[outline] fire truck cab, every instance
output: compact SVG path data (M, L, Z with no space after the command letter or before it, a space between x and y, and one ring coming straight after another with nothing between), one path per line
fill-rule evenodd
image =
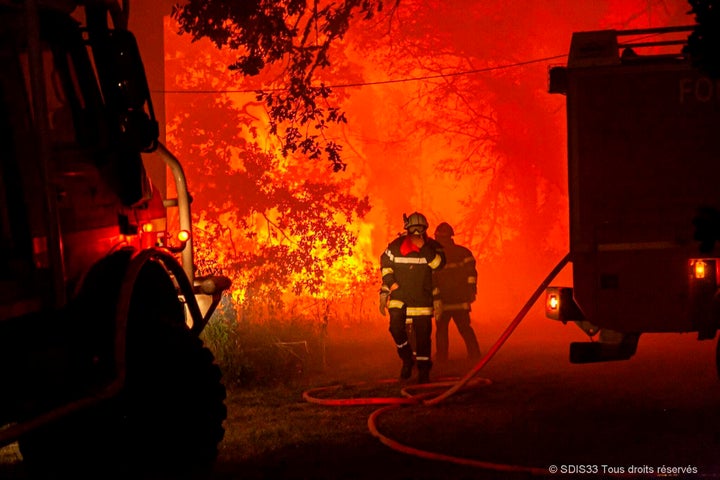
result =
M133 35L126 29L129 0L0 0L0 277L0 447L17 442L28 470L69 479L78 476L106 477L108 464L130 479L137 468L187 471L212 464L224 433L225 391L217 364L199 337L230 281L224 277L198 278L194 275L190 199L181 164L161 143L142 61ZM165 162L178 198L165 198L165 167L160 178L150 178L145 161ZM179 237L168 232L167 209L177 209Z
M570 361L576 363L628 359L634 355L641 335L647 333L693 332L702 340L714 339L720 324L720 299L718 292L720 273L720 251L704 239L703 225L711 225L716 212L720 211L720 80L713 79L694 68L684 51L691 26L640 30L579 32L573 35L567 66L551 68L549 92L566 96L568 144L569 240L573 287L549 287L546 297L546 316L564 322L573 321L595 341L573 343L570 347Z

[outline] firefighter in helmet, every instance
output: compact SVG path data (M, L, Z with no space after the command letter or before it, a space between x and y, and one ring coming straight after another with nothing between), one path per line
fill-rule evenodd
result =
M437 226L434 233L437 241L442 245L446 258L447 263L441 271L434 272L435 285L439 291L440 311L435 311L436 327L436 353L438 361L444 361L448 359L449 342L448 335L449 322L453 320L465 344L469 360L476 360L481 355L475 333L471 325L470 313L472 304L475 300L477 292L477 280L476 261L471 251L466 247L456 244L453 239L454 230L448 223L444 222Z
M418 383L428 383L431 366L431 341L434 294L432 273L444 267L445 257L440 244L427 235L428 223L426 217L417 211L408 216L403 214L405 233L391 242L380 257L382 284L380 292L380 311L384 316L387 308L390 318L389 330L396 345L398 354L403 362L400 376L403 381L410 378L415 361L417 361ZM411 318L416 342L416 355L409 341L405 323Z

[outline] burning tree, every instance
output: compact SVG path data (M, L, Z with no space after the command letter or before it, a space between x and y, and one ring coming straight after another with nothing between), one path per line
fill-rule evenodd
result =
M336 2L297 0L260 0L237 2L228 2L221 0L189 0L174 7L172 15L180 24L180 32L191 34L193 39L208 38L217 48L230 48L240 56L228 64L231 70L237 70L247 76L255 76L274 64L282 64L282 83L258 91L258 98L268 107L270 130L282 136L282 154L298 151L314 159L326 155L337 172L346 166L341 158L341 145L323 137L323 131L329 124L345 122L345 115L335 104L328 101L333 94L332 89L323 84L317 85L318 71L331 66L329 51L332 45L343 39L356 15L368 21L383 10L383 0L347 0Z
M353 192L352 180L341 172L329 175L327 165L300 154L283 156L281 148L259 131L258 125L267 125L264 103L255 101L253 94L233 92L233 77L227 74L227 55L206 45L185 45L177 38L169 37L167 68L173 83L198 94L185 95L169 105L167 139L186 161L187 172L197 198L192 204L198 227L194 233L195 245L205 262L196 266L203 273L208 273L209 265L217 265L234 280L234 296L247 306L250 302L280 304L284 292L324 297L328 296L328 285L342 277L350 283L357 280L358 271L365 271L368 267L356 250L363 218L370 209L369 198Z

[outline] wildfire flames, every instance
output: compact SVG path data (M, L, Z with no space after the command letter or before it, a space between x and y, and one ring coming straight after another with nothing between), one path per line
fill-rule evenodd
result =
M403 1L394 18L380 18L358 26L330 52L334 67L318 73L318 81L333 88L332 97L349 121L312 133L341 145L347 171L334 173L325 160L311 160L295 151L284 157L278 140L269 132L266 108L254 91L284 87L278 68L248 79L226 68L235 60L233 52L217 50L209 41L192 42L169 17L164 23L167 144L184 163L194 201L195 241L200 270L220 270L234 279L233 299L307 297L327 301L344 300L348 317L375 314L375 296L379 283L378 258L387 243L402 230L402 214L421 210L431 222L430 232L443 220L454 226L457 242L471 247L478 259L480 286L479 302L486 308L513 309L567 250L567 190L564 97L547 94L547 68L565 62L572 31L638 28L691 24L686 0L626 0L529 2Z

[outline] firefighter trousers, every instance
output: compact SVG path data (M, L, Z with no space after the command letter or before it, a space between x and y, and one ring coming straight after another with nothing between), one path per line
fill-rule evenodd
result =
M413 328L416 338L416 357L418 370L424 370L428 371L431 367L431 354L432 344L431 340L432 332L432 316L414 316L412 319ZM398 350L398 354L404 362L408 359L408 355L412 356L412 349L408 338L406 324L407 317L405 308L389 308L390 324L389 330Z
M470 312L467 310L447 310L442 312L441 316L436 319L436 356L439 361L444 361L448 359L449 347L449 324L451 320L454 320L459 333L464 341L468 358L475 359L480 356L480 352L478 342L474 331L471 325Z

